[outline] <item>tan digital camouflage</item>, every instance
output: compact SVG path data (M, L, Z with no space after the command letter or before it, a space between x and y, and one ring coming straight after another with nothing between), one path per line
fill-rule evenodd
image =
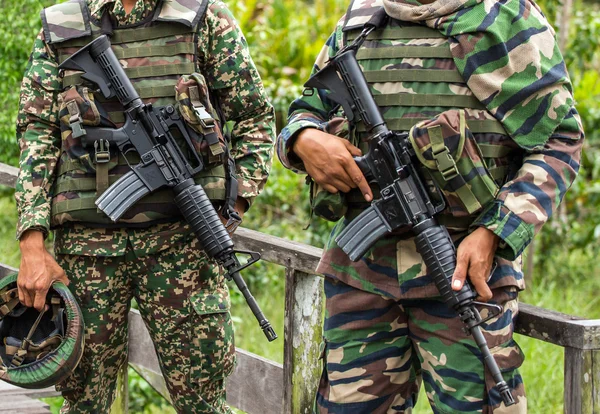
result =
M72 221L111 224L111 220L96 208L94 201L107 187L128 172L130 165L140 161L135 157L124 157L102 140L94 141L94 148L82 148L81 137L86 134L85 126L121 126L124 120L121 106L116 99L106 101L99 92L91 93L77 71L64 71L62 78L63 91L58 97L62 142L62 149L52 203L52 225L56 226ZM176 96L176 86L182 82L181 75L195 72L197 23L206 11L207 2L192 2L186 7L174 1L164 3L158 13L137 25L112 29L111 44L113 49L144 102L162 106L176 103L182 100ZM57 53L60 64L81 47L107 30L105 22L91 19L85 2L57 4L42 12L44 32ZM203 186L212 200L225 199L225 175L223 150L219 144L225 145L215 113L209 103L208 90L202 76L198 74L195 78L196 102L203 101L203 107L209 109L203 122L211 123L211 127L199 132L207 133L196 148L205 156L206 168L195 177L195 181ZM163 189L140 200L120 219L121 223L140 223L166 219L179 214L170 189ZM188 113L184 112L184 119L192 121ZM213 148L209 153L206 142Z
M83 316L75 297L63 283L55 282L50 289L46 302L47 310L41 313L32 308L27 308L19 302L17 287L17 274L13 274L0 279L0 379L21 387L38 389L55 385L65 380L77 366L83 354L85 329Z

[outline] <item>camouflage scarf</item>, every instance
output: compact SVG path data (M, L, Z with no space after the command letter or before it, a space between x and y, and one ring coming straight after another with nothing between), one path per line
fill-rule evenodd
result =
M433 3L423 5L416 0L383 0L384 7L388 15L399 20L422 23L439 30L448 37L453 57L459 71L474 94L503 125L511 137L523 148L530 149L543 146L574 104L571 85L563 58L554 37L554 31L533 0L438 0Z

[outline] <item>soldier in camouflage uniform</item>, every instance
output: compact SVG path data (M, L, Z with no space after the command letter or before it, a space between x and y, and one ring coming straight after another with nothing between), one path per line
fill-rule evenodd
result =
M173 404L178 412L211 413L231 412L225 401L224 380L234 370L235 352L228 290L219 268L205 256L172 200L172 190L161 190L142 199L115 224L96 208L93 201L114 181L130 170L129 164L137 163L136 154L122 155L97 140L95 149L83 148L80 139L87 126L120 126L123 122L122 108L113 100L106 100L76 72L59 70L57 65L100 34L109 34L113 48L144 102L156 105L176 104L186 119L206 137L195 143L208 168L193 179L202 185L215 204L223 204L226 190L227 154L219 124L198 126L200 118L231 121L231 152L239 185L235 209L242 215L262 189L269 173L274 141L274 115L240 29L227 7L219 0L83 0L57 4L42 12L43 29L36 40L23 80L17 131L21 151L20 170L16 191L19 216L17 228L22 254L18 284L21 303L40 309L52 280L67 282L80 303L86 327L84 356L74 373L58 387L65 398L62 412L108 412L115 396L116 374L127 359L127 317L132 297L136 299L141 314L151 334ZM43 239L54 229L54 258L44 248ZM219 140L208 141L209 134L217 133Z
M328 59L355 38L382 6L388 16L385 24L366 38L356 56L390 130L407 131L426 182L435 181L445 195L446 209L436 216L448 229L457 247L457 265L451 286L459 291L467 276L482 300L502 306L503 312L482 325L484 336L517 404L505 407L482 361L481 353L455 313L443 303L416 249L410 230L402 228L378 241L358 262L352 262L334 241L336 237L378 194L378 188L372 188L351 158L367 151L365 125L349 123L340 107L328 98L328 91L308 89L290 107L288 124L277 139L276 150L285 167L312 177L312 208L317 215L338 221L326 245L317 271L325 275L326 310L324 328L323 372L316 399L316 411L323 413L373 413L412 412L422 382L434 413L526 413L526 398L519 370L524 355L513 339L513 322L518 313L517 296L525 287L521 266L521 253L555 210L578 172L583 136L581 122L574 105L569 78L552 29L535 3L529 0L488 1L474 0L368 0L353 2L318 56L313 73L324 67Z

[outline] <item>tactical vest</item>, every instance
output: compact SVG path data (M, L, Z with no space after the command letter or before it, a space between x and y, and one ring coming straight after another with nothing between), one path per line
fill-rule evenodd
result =
M464 113L469 128L490 181L498 189L515 171L515 153L519 152L518 147L509 137L502 126L485 107L470 91L454 63L447 38L436 29L388 18L385 25L370 34L357 53L357 59L388 127L393 130L407 132L417 123L425 122L446 111L457 110ZM448 179L443 192L448 206L440 216L441 222L452 222L457 227L466 228L481 209L476 199L479 194L467 177L458 177L460 155L447 147L438 135L432 133L431 142L423 151L434 149L433 163L442 177ZM383 7L380 1L370 2L354 2L350 5L343 28L343 46L347 45L358 36L373 13ZM367 151L365 127L360 121L350 129L354 131L350 138L363 152ZM360 192L353 190L346 197L349 208L365 206L365 201ZM429 177L432 173L423 165L424 177ZM494 193L491 189L488 197L493 197Z
M197 71L197 32L207 8L207 0L182 1L178 0L158 1L155 11L147 19L134 25L112 27L106 8L101 20L94 19L90 14L85 0L76 0L46 8L41 14L46 42L53 48L60 64L99 35L108 34L114 51L144 103L159 106L176 105L175 88L182 75L190 75ZM120 155L116 148L106 148L102 141L96 141L94 148L82 148L80 137L87 126L120 127L124 121L123 108L116 99L106 100L96 89L81 78L81 73L73 71L62 71L62 92L58 97L62 147L52 199L52 223L54 227L72 221L109 226L113 224L107 216L96 208L94 201L105 189L129 171L140 160L136 154ZM172 189L161 189L141 199L118 221L117 226L133 226L171 220L181 214L174 203ZM212 200L223 200L225 196L225 167L210 153L212 163L194 178L197 184L201 184ZM217 119L216 114L211 114L212 119Z

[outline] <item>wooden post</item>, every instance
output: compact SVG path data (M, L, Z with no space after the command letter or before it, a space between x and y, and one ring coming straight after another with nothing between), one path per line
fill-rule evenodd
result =
M117 373L117 381L116 394L115 399L110 410L111 414L128 414L128 363L125 363Z
M320 346L322 339L322 314L323 304L322 279L316 276L312 276L289 267L286 269L285 306L284 359L286 362L284 366L284 413L303 414L308 414L312 412L316 392L321 373Z
M565 347L564 372L564 414L600 414L600 350L585 350L569 347Z

